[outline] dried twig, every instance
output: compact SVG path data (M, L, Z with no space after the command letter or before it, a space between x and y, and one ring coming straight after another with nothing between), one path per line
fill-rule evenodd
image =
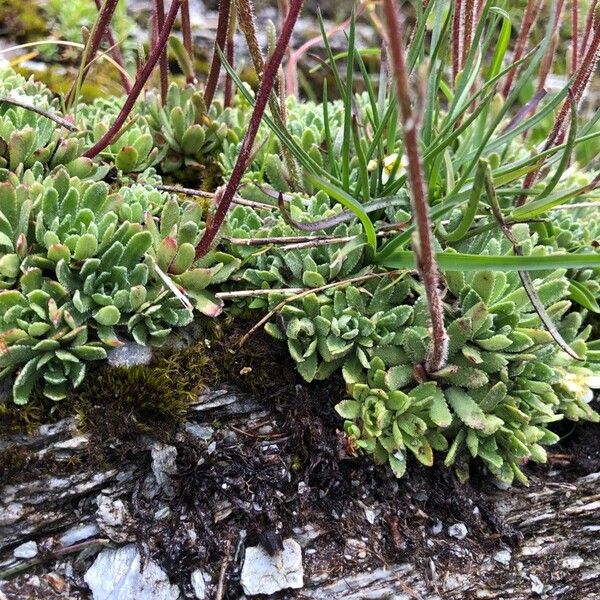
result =
M57 115L46 110L29 104L19 99L7 97L0 97L0 103L5 103L31 111L41 115L53 121L72 132L76 133L80 130L70 121L61 116Z
M244 345L249 338L261 327L265 324L288 303L302 298L307 295L313 293L318 293L330 289L347 285L352 283L356 283L376 278L393 277L401 275L407 272L406 270L397 270L393 271L388 271L380 273L371 273L346 279L328 284L317 288L309 288L282 301L264 316L240 339L239 346ZM280 291L278 289L268 290L271 293L276 293Z

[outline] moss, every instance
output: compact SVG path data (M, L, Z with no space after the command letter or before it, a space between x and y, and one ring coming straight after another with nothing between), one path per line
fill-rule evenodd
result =
M49 32L47 24L40 6L35 2L23 2L20 0L0 0L0 23L2 23L2 36L6 39L12 39L19 42L31 41L37 39L47 36Z
M8 447L0 452L0 484L11 482L13 482L15 477L26 469L32 458L32 454L29 450L19 447Z

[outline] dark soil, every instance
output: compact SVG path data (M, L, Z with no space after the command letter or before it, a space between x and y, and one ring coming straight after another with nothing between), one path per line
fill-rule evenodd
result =
M437 569L449 568L500 546L518 546L520 536L502 521L490 502L490 480L475 468L470 481L463 485L441 464L428 469L413 461L405 478L396 481L386 469L347 454L334 405L343 395L343 383L339 378L309 386L299 379L283 348L259 334L243 352L233 352L238 331L224 333L200 359L198 351L184 350L188 366L198 360L194 384L198 389L201 379L213 385L223 379L260 401L262 411L252 413L243 423L232 423L225 412L210 412L216 432L209 444L183 431L178 392L171 387L171 403L152 413L142 399L152 392L139 387L142 374L118 377L122 387L117 398L89 396L90 392L100 393L102 370L95 376L73 402L85 430L94 435L96 450L90 460L107 467L134 458L147 473L149 462L148 450L141 452L141 440L149 435L176 446L178 474L173 478L174 492L171 497L146 498L141 478L128 506L133 518L129 534L144 544L167 572L171 581L189 590L189 573L199 567L217 580L224 561L228 561L225 598L239 598L239 572L244 545L263 544L267 549L276 550L282 539L307 527L318 533L318 553L304 552L305 579L334 578L410 559L427 571L434 556ZM559 470L558 481L567 481L600 469L600 426L587 423L583 425L561 424L562 441L550 452L548 465L533 468L537 475ZM27 463L27 456L6 457L3 467L15 477ZM466 524L469 535L458 543L447 535L447 527L458 522ZM164 357L153 367L158 389L166 371ZM155 512L168 506L170 517L157 521ZM171 356L168 361L187 366L181 355ZM130 396L138 400L127 403L124 387L130 386ZM51 465L38 464L36 469L52 471Z

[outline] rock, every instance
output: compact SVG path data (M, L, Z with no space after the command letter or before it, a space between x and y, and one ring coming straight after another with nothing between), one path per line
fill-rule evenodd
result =
M98 507L96 514L97 524L102 533L108 537L114 542L121 543L134 540L136 536L129 532L133 529L133 519L121 499L113 500L106 496L100 495L97 499Z
M197 569L192 572L191 577L191 583L196 599L200 600L204 600L206 596L206 584L203 571L199 569Z
M303 576L302 553L300 545L294 539L285 539L283 543L283 550L272 557L260 546L250 547L246 549L241 575L241 583L244 593L251 596L261 594L273 594L281 590L290 588L298 589L303 587Z
M512 553L508 550L499 550L494 556L494 560L499 563L503 565L507 566L511 563Z
M448 535L457 539L462 540L467 536L468 530L464 523L456 523L448 528Z
M191 435L201 440L205 441L209 441L212 437L214 433L214 429L212 427L189 422L185 424L185 431Z
M146 365L150 363L153 355L151 347L136 344L131 342L119 347L110 349L107 353L107 359L110 366L115 367L124 367L129 368L140 365Z
M344 552L344 558L348 560L364 560L367 556L368 552L366 543L361 540L351 538L346 541Z
M302 548L306 548L308 546L322 534L323 530L313 524L310 523L302 527L298 527L293 529L294 539L299 543Z
M585 561L581 556L576 555L572 555L564 558L561 562L562 568L569 570L574 570L580 568Z
M157 443L151 448L152 464L152 471L157 483L164 492L168 495L173 495L173 490L170 476L177 473L176 460L177 454L177 450L174 446Z
M35 557L38 551L37 545L35 541L28 541L18 546L14 549L13 554L15 558L29 559Z
M97 557L92 565L85 574L84 579L91 591L92 600L176 600L180 598L179 590L176 585L171 585L166 574L157 563L152 560L145 561L143 565L141 555L135 545L131 544L120 548L103 550Z

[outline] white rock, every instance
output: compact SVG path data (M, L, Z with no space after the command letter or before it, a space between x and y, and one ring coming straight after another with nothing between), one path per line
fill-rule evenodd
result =
M572 555L564 558L561 562L561 564L564 569L573 570L578 569L584 562L584 558L580 556L576 555Z
M504 550L497 551L494 556L494 560L499 563L503 565L507 566L511 563L512 553L508 550Z
M128 368L139 365L145 365L149 364L152 358L152 350L150 347L141 345L134 343L127 343L117 348L110 349L107 353L107 359L110 366L115 367L126 367Z
M85 574L84 579L91 591L93 600L174 600L181 598L177 586L171 585L166 574L157 563L151 560L145 561L143 565L141 555L135 545L131 544L120 548L103 550L96 558L92 565Z
M206 585L204 577L204 573L199 569L197 569L192 572L191 577L191 584L193 588L196 599L201 600L205 600L206 594Z
M185 424L185 430L191 435L201 440L206 441L210 440L214 433L214 429L212 427L189 422Z
M151 448L152 466L152 471L158 485L162 488L165 493L170 494L173 492L170 476L177 473L176 462L177 454L177 450L174 446L157 443Z
M246 549L241 575L241 584L246 595L269 594L273 594L281 590L290 588L298 589L303 587L303 576L302 553L300 545L294 539L285 539L283 543L283 551L271 557L261 546L250 547Z
M460 522L453 525L448 528L448 533L450 536L460 540L464 539L467 536L468 530L465 524Z
M38 551L37 545L35 541L29 541L20 545L14 549L13 554L15 558L19 558L26 559L32 558L36 556Z

